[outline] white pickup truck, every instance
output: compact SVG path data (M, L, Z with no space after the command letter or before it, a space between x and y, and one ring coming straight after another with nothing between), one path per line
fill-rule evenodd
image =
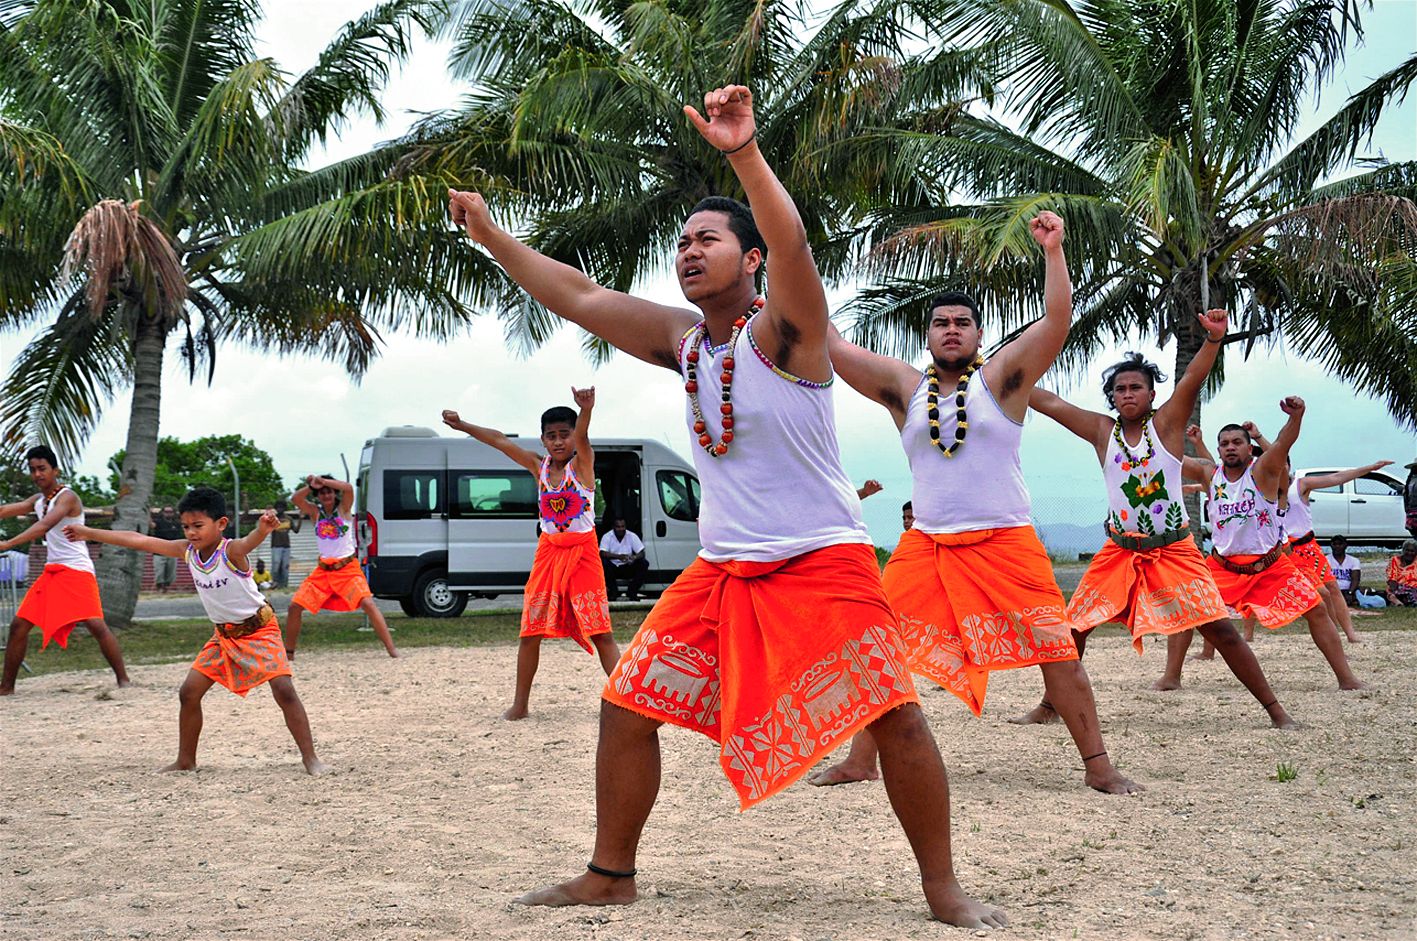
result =
M1309 494L1316 538L1326 543L1333 535L1344 534L1353 545L1399 545L1410 536L1404 527L1403 481L1385 471L1375 471L1340 486L1313 490ZM1329 474L1344 468L1305 468L1297 471L1299 478Z

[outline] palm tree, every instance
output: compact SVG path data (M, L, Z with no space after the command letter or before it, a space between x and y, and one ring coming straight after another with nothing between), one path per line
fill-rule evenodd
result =
M1228 342L1283 342L1363 391L1384 397L1391 413L1409 426L1417 421L1417 164L1362 160L1359 153L1388 105L1399 102L1417 77L1415 55L1355 94L1317 131L1298 141L1294 132L1314 90L1341 67L1349 42L1361 37L1360 4L1351 0L1219 0L1201 4L1110 0L919 0L916 9L942 41L965 46L995 44L1002 92L993 107L956 114L941 135L884 130L842 145L866 150L861 159L923 167L938 184L913 202L894 193L874 209L868 224L877 281L848 304L857 339L881 349L916 352L926 325L925 299L945 287L974 289L1006 332L1039 315L1040 267L1029 247L1026 223L1042 207L1066 217L1078 315L1062 364L1077 367L1100 343L1149 336L1161 343L1176 339L1176 374L1183 372L1203 340L1193 314L1211 305L1239 311L1240 328Z
M357 113L383 118L378 96L392 64L405 57L416 32L435 30L445 12L441 0L390 0L343 28L308 71L289 81L273 61L254 55L253 32L260 15L256 0L8 0L0 3L0 311L0 328L49 325L22 351L0 389L0 434L8 443L45 439L67 460L79 451L112 394L131 385L133 397L114 528L145 531L155 466L164 358L174 342L191 370L211 367L218 344L229 340L280 353L311 352L343 363L357 378L377 353L381 331L405 329L440 338L466 321L489 266L448 232L442 207L446 181L418 175L389 179L403 147L391 145L308 173L300 167L313 147ZM130 620L136 596L136 555L107 551L100 564L107 618L120 626Z
M880 169L865 167L829 148L861 127L889 124L902 110L917 115L951 106L959 90L974 87L980 53L931 50L911 57L903 50L920 38L903 0L850 0L817 17L802 3L779 0L657 0L641 3L498 0L462 0L452 20L452 72L472 85L460 111L428 121L420 130L423 149L404 166L463 178L471 185L501 184L505 189L493 207L525 222L527 240L543 252L579 267L599 282L624 291L646 276L668 272L669 252L688 209L706 195L743 196L729 166L692 129L679 110L718 85L741 80L754 90L759 144L796 200L824 275L831 280L850 274L858 206L878 189ZM512 285L501 304L510 337L526 349L543 342L559 324ZM915 173L908 170L894 188L924 193ZM606 353L588 338L588 350Z

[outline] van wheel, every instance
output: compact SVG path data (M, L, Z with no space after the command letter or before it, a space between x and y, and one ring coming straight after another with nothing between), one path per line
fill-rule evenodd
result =
M440 570L430 570L419 576L414 585L411 602L417 616L434 618L457 617L464 611L468 602L468 593L451 590L449 586L447 573Z
M406 596L398 599L401 608L406 616L411 617L419 617L419 612L415 604L413 598Z

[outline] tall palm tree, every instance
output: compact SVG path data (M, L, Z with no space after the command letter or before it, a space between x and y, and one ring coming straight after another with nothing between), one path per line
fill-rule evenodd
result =
M1415 55L1356 93L1314 133L1296 140L1296 130L1316 90L1340 68L1349 45L1363 35L1357 0L1221 0L1139 3L1124 0L919 0L915 8L942 41L967 47L990 43L998 55L1000 94L992 106L957 114L941 135L883 131L848 143L869 160L926 167L937 184L917 201L893 197L874 208L869 224L876 281L849 304L857 339L879 348L917 351L927 321L926 299L945 286L975 290L1006 333L1038 315L1040 267L1028 245L1027 220L1042 207L1066 217L1078 312L1063 364L1077 366L1104 341L1176 339L1175 373L1183 373L1203 339L1193 314L1210 305L1238 311L1239 328L1228 342L1283 342L1359 389L1384 398L1392 415L1411 426L1417 417L1417 163L1387 164L1360 156L1387 106L1400 102L1417 76Z
M507 189L494 205L525 224L529 243L552 256L579 266L599 282L625 291L643 277L668 271L669 252L688 209L706 195L743 195L727 163L694 132L679 110L720 84L742 81L754 90L759 143L796 200L825 277L849 275L859 203L877 190L879 172L832 154L828 146L864 126L887 124L903 109L916 115L951 106L960 90L975 88L981 51L906 53L920 36L903 0L847 0L820 16L796 0L650 0L629 4L604 0L461 0L451 21L453 73L472 85L460 111L431 120L421 130L424 149L405 166L465 178L471 186L499 181ZM512 286L501 304L510 337L527 348L543 342L559 324ZM910 172L894 186L924 192Z
M405 56L416 33L436 29L445 11L440 0L390 0L344 27L309 70L290 81L272 60L255 55L253 35L261 10L253 0L0 0L0 328L48 325L20 354L0 388L0 434L8 444L45 439L68 461L79 451L114 392L131 385L133 396L114 527L145 530L155 467L164 357L175 344L192 370L211 366L218 344L231 341L280 353L311 352L343 363L357 378L377 353L381 331L405 329L440 338L466 321L489 266L448 232L442 209L444 181L423 176L388 177L404 149L390 145L309 173L301 168L312 148L356 114L382 115L379 96L391 66ZM135 554L106 551L100 565L106 616L119 625L130 620L138 586Z

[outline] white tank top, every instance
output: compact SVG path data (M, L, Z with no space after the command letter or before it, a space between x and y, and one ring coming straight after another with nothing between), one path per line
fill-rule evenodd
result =
M243 572L232 565L225 553L230 540L224 538L205 563L201 560L194 546L189 543L185 551L185 559L202 603L209 619L216 624L240 623L255 614L267 601L255 585L249 571Z
M1115 433L1110 436L1102 464L1109 504L1108 527L1114 531L1151 535L1179 529L1188 522L1182 491L1182 461L1170 453L1153 433L1148 422L1146 434L1136 447L1128 446L1130 457L1117 444Z
M550 533L564 532L579 533L594 530L594 490L581 484L573 470L574 457L566 466L560 487L552 490L549 483L550 457L543 458L538 478L540 522L541 532Z
M979 370L972 376L965 399L968 426L966 438L951 458L944 455L931 438L927 411L928 383L923 375L907 407L901 438L913 477L914 528L926 533L955 533L1031 525L1031 505L1021 469L1019 449L1023 426L1002 412ZM940 441L954 442L957 423L954 388L940 391Z
M347 520L337 513L332 516L325 516L318 510L315 531L319 555L322 560L335 560L347 558L356 554L356 538L353 528Z
M693 458L702 488L699 528L701 557L709 561L778 561L837 544L871 544L855 491L842 466L837 436L831 382L813 383L781 371L753 341L751 321L739 335L735 349L732 394L734 437L725 456L709 456L693 431L694 417L687 394L684 405ZM717 443L722 433L720 408L722 360L730 351L710 348L704 341L697 370L698 393L708 432ZM679 352L681 374L687 379L685 355L696 326L682 337Z
M1312 512L1310 506L1303 501L1300 492L1299 480L1296 478L1290 483L1287 495L1287 506L1283 512L1281 521L1286 537L1293 539L1300 538L1313 532Z
M92 574L96 571L85 542L69 540L62 530L68 525L84 525L85 516L81 506L78 515L63 519L48 531L45 536L45 543L47 551L46 564L60 565L68 568ZM53 501L40 494L35 507L37 518L43 519ZM58 498L69 487L63 485L55 491L54 498Z
M1223 556L1246 555L1264 555L1281 542L1283 537L1277 505L1268 501L1260 494L1252 476L1252 463L1237 481L1227 480L1224 466L1217 467L1211 483L1207 507L1213 533L1214 551Z

